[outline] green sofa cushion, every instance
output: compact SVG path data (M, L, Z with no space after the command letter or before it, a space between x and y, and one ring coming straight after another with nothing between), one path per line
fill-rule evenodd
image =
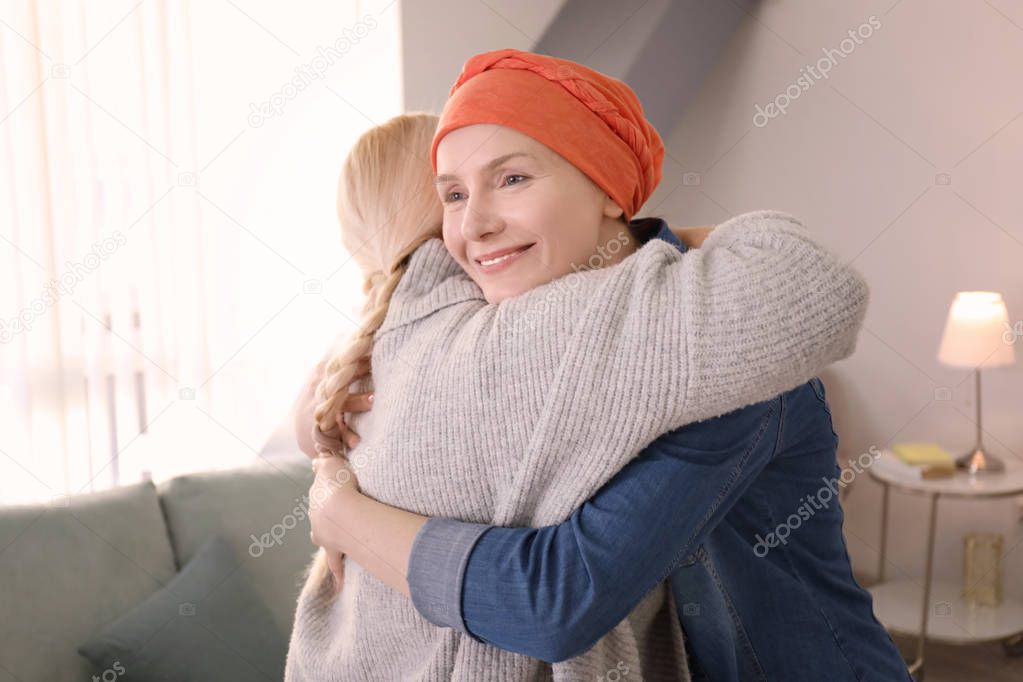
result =
M94 666L94 673L104 680L126 674L128 679L144 682L218 682L222 680L268 680L277 682L283 678L287 641L274 622L271 614L252 586L229 546L217 536L206 543L178 575L139 606L121 617L78 649Z
M310 542L306 497L313 478L309 460L302 455L284 459L258 460L257 465L240 469L184 475L160 485L160 498L178 566L185 565L213 534L219 535L231 546L257 591L268 605L280 630L289 637L304 571L317 550Z
M65 503L4 508L0 517L0 680L91 680L90 667L75 651L76 646L95 631L98 625L112 621L145 600L175 576L176 566L155 489L151 482L68 498Z

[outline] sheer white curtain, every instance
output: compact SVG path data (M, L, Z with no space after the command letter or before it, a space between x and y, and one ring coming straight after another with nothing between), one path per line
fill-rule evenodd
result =
M45 499L199 469L229 467L252 462L329 341L350 331L359 305L358 271L340 247L333 204L337 169L354 136L400 111L396 6L391 3L314 3L302 8L218 0L201 5L165 0L119 1L41 0L3 5L0 15L0 504Z

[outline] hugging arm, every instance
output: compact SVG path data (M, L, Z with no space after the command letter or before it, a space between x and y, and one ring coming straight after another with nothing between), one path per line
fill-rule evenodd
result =
M408 582L414 606L431 622L463 632L485 643L555 663L582 654L620 622L660 582L699 545L748 488L774 455L780 398L729 416L728 428L702 429L699 447L686 447L681 434L665 434L635 458L563 523L539 528L496 527L436 517L428 519L415 537L408 565Z
M589 395L591 385L601 385L603 402L646 410L662 428L651 436L770 398L809 380L823 367L852 353L868 302L868 287L861 276L812 239L807 229L791 215L777 211L753 211L729 219L711 231L700 248L682 254L663 241L653 240L617 266L573 284L573 274L500 304L496 319L502 345L521 345L509 358L538 353L534 327L574 325L574 332L559 363L564 370L549 399L563 401ZM530 317L535 320L525 334L510 333Z
M663 317L647 321L646 352L638 355L652 356L665 383L676 381L686 386L681 401L668 403L671 428L713 417L775 396L810 380L822 367L852 354L868 303L869 291L863 278L812 239L806 227L791 215L777 211L755 211L730 218L708 235L700 248L680 256L677 263L647 271L634 285L640 301L662 301ZM617 383L627 386L634 374L623 372L614 377ZM677 357L665 352L664 337L672 350L678 349ZM649 394L651 381L647 377L646 386L633 389ZM683 338L679 345L671 341L674 336ZM669 325L663 333L655 325Z

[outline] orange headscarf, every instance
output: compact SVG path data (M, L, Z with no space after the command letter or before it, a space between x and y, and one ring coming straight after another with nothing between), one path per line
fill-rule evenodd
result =
M653 192L661 179L664 149L660 136L645 116L637 96L625 83L571 61L513 49L503 49L477 55L467 60L443 110L431 148L431 160L435 173L438 142L448 133L463 126L485 123L505 126L530 136L558 153L585 174L623 209L626 220L631 219Z

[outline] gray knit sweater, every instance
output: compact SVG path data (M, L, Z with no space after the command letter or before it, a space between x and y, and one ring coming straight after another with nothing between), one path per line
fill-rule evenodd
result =
M868 289L861 277L812 240L797 219L776 210L741 214L716 227L701 248L684 253L654 238L615 266L568 275L498 304L490 304L437 238L414 252L375 340L372 358L375 408L353 419L362 442L350 455L364 494L419 514L506 526L539 526L560 523L652 441L664 432L770 398L807 381L826 365L852 354L867 305ZM670 590L662 581L628 617L580 657L553 664L499 649L423 619L410 601L348 559L341 594L332 600L325 590L307 589L299 597L285 680L374 680L485 681L614 679L627 664L630 680L689 680L682 636Z

